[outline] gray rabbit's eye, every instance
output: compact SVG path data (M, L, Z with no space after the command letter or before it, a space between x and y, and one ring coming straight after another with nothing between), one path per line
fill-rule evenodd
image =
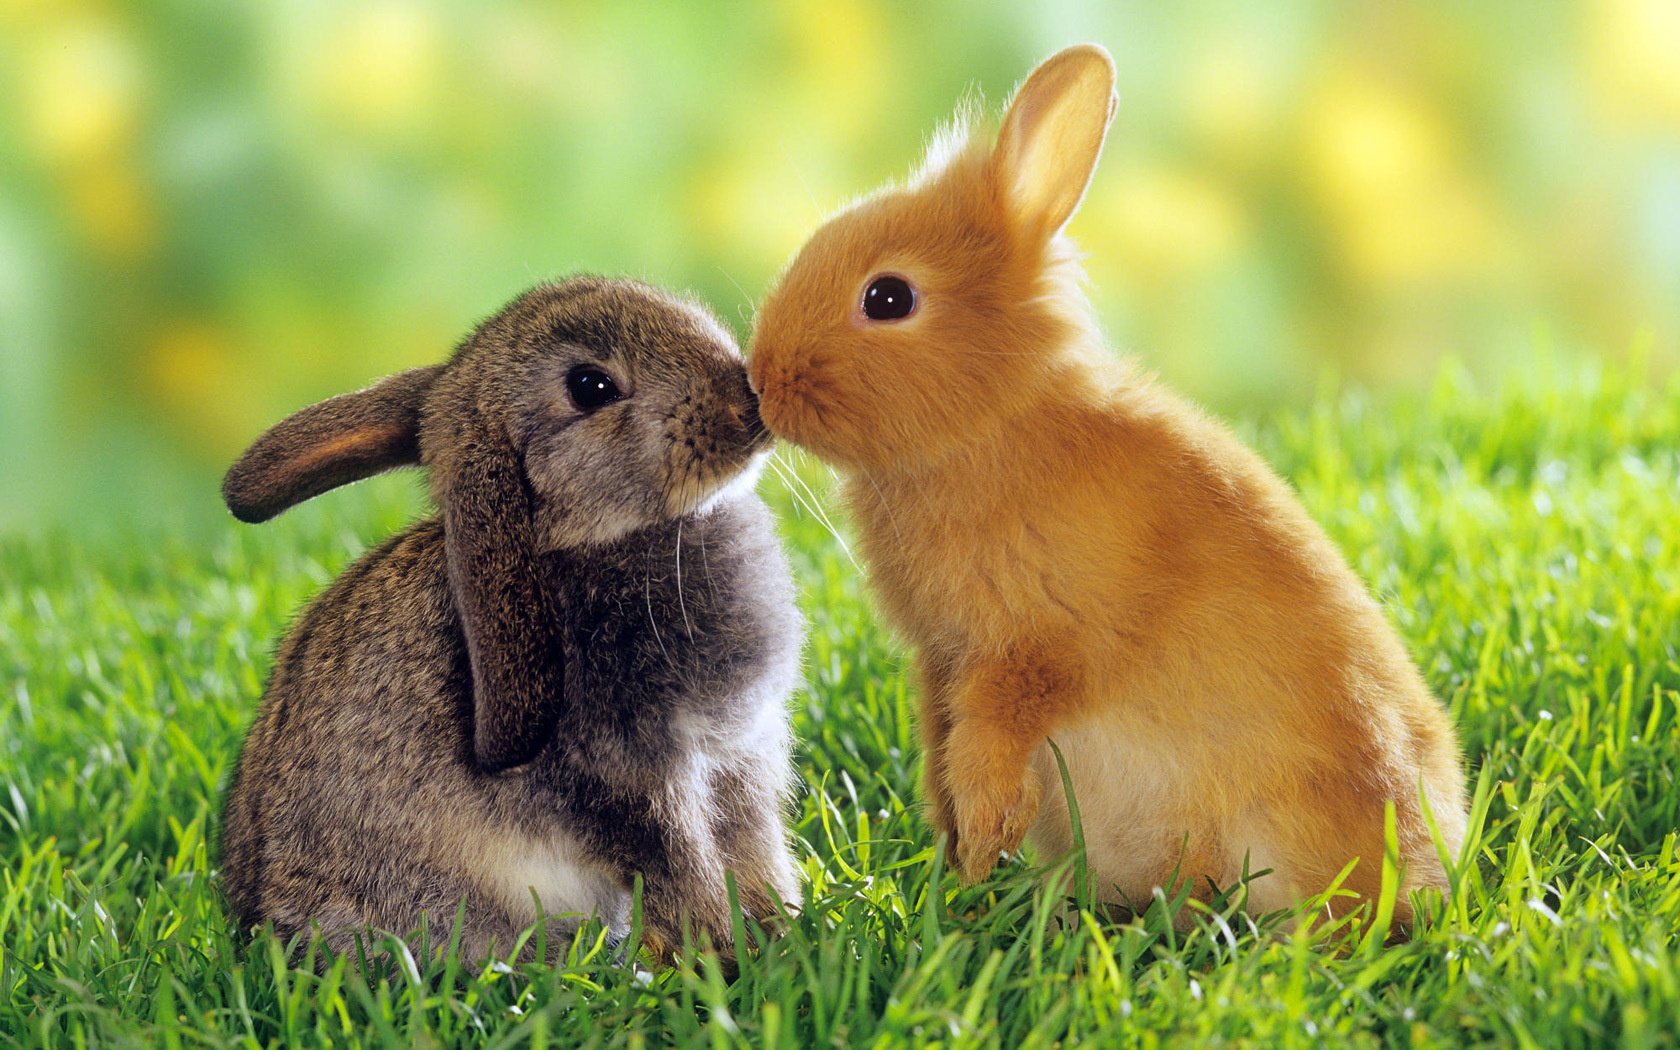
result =
M862 305L864 313L870 320L879 321L899 320L908 316L915 310L917 301L914 289L904 278L894 275L882 275L875 278L865 290Z
M614 380L600 369L592 366L580 366L571 370L566 379L567 390L573 402L580 411L592 412L618 399L622 396Z

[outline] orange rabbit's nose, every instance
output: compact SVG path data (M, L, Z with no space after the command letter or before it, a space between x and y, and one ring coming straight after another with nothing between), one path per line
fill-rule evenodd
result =
M764 352L755 346L754 351L747 365L748 382L753 392L761 403L768 396L772 396L776 388L785 386L789 378L785 361L777 354Z
M756 415L765 427L771 431L785 436L791 421L789 417L798 399L797 394L798 382L784 367L768 367L760 366L751 370L749 378L757 395Z
M749 383L754 392L762 398L768 365L768 355L755 345L752 353L747 362L747 371Z

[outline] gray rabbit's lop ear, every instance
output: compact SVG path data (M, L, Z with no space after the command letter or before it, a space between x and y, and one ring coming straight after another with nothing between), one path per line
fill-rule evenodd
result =
M221 492L234 517L249 523L263 522L298 503L342 485L400 466L419 464L418 428L421 408L442 364L398 373L365 390L336 397L297 412L263 434L226 473Z
M550 738L561 714L565 671L559 616L543 580L529 490L518 455L505 437L493 433L482 420L473 420L454 435L439 488L445 526L448 575L466 639L473 682L474 709L473 748L477 765L485 772L499 772L531 761Z

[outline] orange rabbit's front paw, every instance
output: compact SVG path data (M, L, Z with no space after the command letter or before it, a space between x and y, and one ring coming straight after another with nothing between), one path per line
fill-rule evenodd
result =
M1022 780L1012 786L1004 786L953 798L957 829L957 853L958 871L964 881L971 884L982 881L996 865L1001 855L1016 850L1037 818L1040 804L1041 786L1037 773L1029 768Z

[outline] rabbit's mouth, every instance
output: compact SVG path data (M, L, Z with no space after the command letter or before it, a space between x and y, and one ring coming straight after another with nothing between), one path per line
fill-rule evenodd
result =
M748 440L748 454L752 455L770 448L775 438L761 417L759 400L755 395L741 413L741 424Z
M696 457L679 456L668 475L665 490L667 514L673 518L706 511L737 494L750 491L755 487L767 456L770 439L766 434L761 437L755 436L739 458L729 457L733 462L719 463L720 456Z
M829 384L822 375L808 367L799 371L766 369L759 388L762 419L771 441L780 438L841 466L854 465L857 461L849 428L853 417L839 410L828 396Z
M758 415L757 399L749 396L720 413L702 412L691 402L680 405L666 421L663 487L667 514L675 518L712 505L742 484L751 487L773 438Z

